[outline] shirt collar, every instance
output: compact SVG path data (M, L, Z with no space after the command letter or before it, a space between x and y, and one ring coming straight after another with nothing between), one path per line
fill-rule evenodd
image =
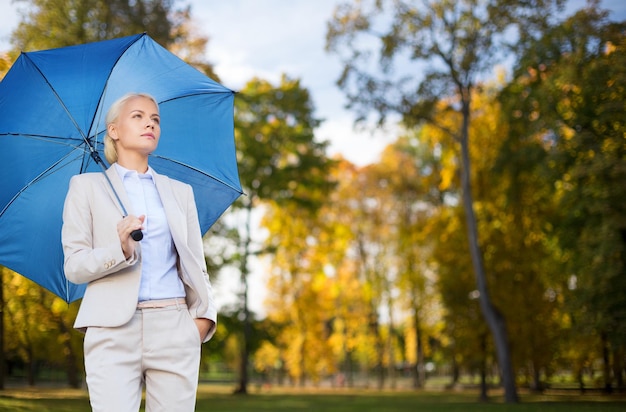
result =
M145 174L141 174L133 170L128 169L120 165L116 162L114 165L120 177L123 179L134 174L136 174L140 177L147 177L154 181L154 171L149 165L147 171Z

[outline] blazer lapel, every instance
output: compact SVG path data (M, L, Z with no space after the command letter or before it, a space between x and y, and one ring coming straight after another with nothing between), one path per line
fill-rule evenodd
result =
M185 213L181 208L180 204L177 199L178 194L174 189L168 177L160 175L153 170L157 190L162 203L168 224L169 225L173 240L178 250L180 250L186 246L186 232L187 226Z
M126 216L133 213L132 205L128 197L122 181L115 167L112 164L105 172L106 174L103 180L103 185L110 195L123 216Z

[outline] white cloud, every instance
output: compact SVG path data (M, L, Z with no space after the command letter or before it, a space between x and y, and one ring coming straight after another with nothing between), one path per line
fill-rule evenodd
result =
M0 52L9 49L9 42L11 33L15 28L17 26L19 17L16 6L12 2L11 0L0 0Z
M316 117L326 119L317 134L321 140L331 140L330 155L340 153L350 161L361 165L375 161L380 150L388 140L372 137L367 133L357 133L352 127L353 115L344 109L345 99L334 83L340 74L341 66L337 58L326 53L324 49L327 22L332 15L337 0L292 0L288 2L283 0L267 0L263 1L235 0L227 2L216 0L192 1L192 13L210 39L207 54L221 80L226 86L237 90L255 76L277 83L282 73L294 78L298 78L311 93L316 109Z

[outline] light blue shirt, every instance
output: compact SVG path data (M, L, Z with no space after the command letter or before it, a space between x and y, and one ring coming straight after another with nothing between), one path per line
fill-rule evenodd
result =
M122 180L132 206L133 213L137 216L145 215L143 234L144 236L141 242L141 248L142 270L138 301L185 297L184 285L178 275L177 266L177 254L163 206L154 181L153 170L149 167L147 173L143 174L125 168L115 163L116 169Z

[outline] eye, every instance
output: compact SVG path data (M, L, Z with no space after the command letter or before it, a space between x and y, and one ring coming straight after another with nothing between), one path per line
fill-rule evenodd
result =
M151 119L155 122L153 123L160 124L160 118L158 117L154 117Z

